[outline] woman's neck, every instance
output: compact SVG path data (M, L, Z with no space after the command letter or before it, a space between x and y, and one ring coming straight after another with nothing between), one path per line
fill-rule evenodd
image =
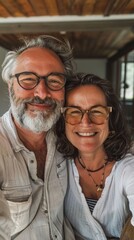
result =
M107 159L107 155L106 155L105 151L97 151L99 152L89 153L84 153L80 152L78 156L81 161L86 167L88 169L92 169L92 170L96 169L100 167L105 163Z

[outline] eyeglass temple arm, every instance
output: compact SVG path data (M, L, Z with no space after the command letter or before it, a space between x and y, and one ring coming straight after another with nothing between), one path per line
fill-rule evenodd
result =
M112 112L112 107L109 107L109 112Z
M60 110L63 115L64 112L64 108L62 107L61 106Z

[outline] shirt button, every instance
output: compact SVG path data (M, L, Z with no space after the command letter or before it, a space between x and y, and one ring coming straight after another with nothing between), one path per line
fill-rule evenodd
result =
M48 210L44 210L44 211L47 215L48 211Z
M34 163L34 160L30 160L30 163Z
M57 238L57 235L55 235L55 238Z
M60 168L61 166L61 164L58 164L57 167Z

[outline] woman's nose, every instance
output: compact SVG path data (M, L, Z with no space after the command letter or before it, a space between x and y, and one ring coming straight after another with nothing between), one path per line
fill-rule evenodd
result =
M87 124L91 124L92 123L90 119L90 116L88 112L85 112L83 115L81 122Z

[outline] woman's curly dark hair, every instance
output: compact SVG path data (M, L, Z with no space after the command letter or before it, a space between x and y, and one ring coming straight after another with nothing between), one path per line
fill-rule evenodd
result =
M130 148L131 146L131 142L130 133L128 128L123 110L121 103L115 94L112 87L111 83L107 80L102 79L96 75L90 74L78 73L78 74L71 77L67 82L65 88L65 92L66 94L77 87L83 85L94 85L100 88L103 92L106 98L107 104L107 105L112 107L112 112L110 113L109 120L109 128L110 132L108 137L105 141L104 143L104 147L108 157L109 161L113 160L118 161L123 158ZM62 114L59 120L56 125L57 143L57 147L58 151L64 154L64 156L70 158L70 157L74 158L78 156L78 150L70 143L66 137L65 132L65 122L63 117ZM66 99L65 101L65 106L66 104Z

